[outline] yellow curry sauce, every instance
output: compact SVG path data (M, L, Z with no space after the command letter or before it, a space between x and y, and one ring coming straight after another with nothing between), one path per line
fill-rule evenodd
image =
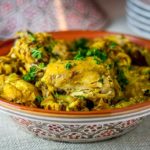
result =
M0 56L0 97L12 102L26 106L35 107L52 110L75 111L88 111L106 109L120 108L149 100L150 96L150 53L147 49L129 41L128 39L123 36L118 35L114 36L114 35L92 39L87 39L83 38L72 41L57 40L47 33L32 33L28 31L18 33L18 37L14 45L7 56Z

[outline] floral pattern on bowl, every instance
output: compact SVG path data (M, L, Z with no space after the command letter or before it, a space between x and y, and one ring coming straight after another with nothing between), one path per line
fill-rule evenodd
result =
M56 124L50 122L46 122L34 121L22 118L16 117L12 117L12 119L24 129L30 133L34 135L45 139L58 141L77 142L88 142L99 141L108 139L119 136L135 128L143 119L143 117L136 119L111 123L102 124L97 122L98 123L91 124L87 124L81 123L76 125L71 123L65 124L60 124L56 123Z

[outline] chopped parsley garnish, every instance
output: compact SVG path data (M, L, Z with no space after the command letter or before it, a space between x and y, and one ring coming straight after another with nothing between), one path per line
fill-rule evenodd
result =
M39 96L36 97L36 101L39 103L41 103L44 98L43 97L39 95Z
M83 60L85 58L86 54L86 50L81 49L80 48L74 58L76 60Z
M102 61L97 57L95 55L93 59L95 60L96 64L100 64Z
M106 52L105 52L101 50L97 49L93 48L95 49L88 49L90 50L84 49L79 49L77 52L77 53L74 58L76 60L83 60L84 58L89 56L94 57L94 60L96 60L96 63L99 64L102 62L105 62L107 58L107 56Z
M66 69L68 70L72 68L72 65L69 61L65 66Z
M103 51L98 49L90 49L92 50L88 50L86 54L86 56L94 56L94 59L98 58L102 61L100 62L105 62L107 58L107 56L106 52Z
M36 41L36 37L35 36L32 32L28 31L27 32L29 37L32 42L35 42Z
M113 49L114 48L118 45L116 42L111 42L109 46L109 48Z
M80 95L76 95L78 96L74 96L80 99L81 100L85 100L86 99L85 96Z
M55 90L53 94L52 94L54 98L58 98L62 95L64 95L56 91Z
M54 47L57 43L57 41L52 40L49 45L45 46L44 49L48 52L52 52L52 51Z
M87 45L88 40L84 38L80 38L82 39L75 40L72 45L73 45L70 50L71 51L77 51L79 49L87 49L88 48Z
M34 47L31 51L31 53L32 57L37 59L41 59L43 55L41 51L35 48Z
M43 63L39 63L38 67L41 69L42 69L47 66L42 62Z
M120 86L123 91L128 83L128 80L125 75L123 71L124 70L118 69L117 72L117 79Z
M144 91L144 96L146 96L150 97L150 89L148 89Z
M94 53L90 50L88 50L86 54L86 56L92 56L93 54Z
M102 60L102 62L106 61L107 57L107 54L103 51L96 50L95 52L95 56L96 56Z
M24 75L23 78L25 81L34 81L36 76L37 70L38 69L34 66L32 66L27 74Z

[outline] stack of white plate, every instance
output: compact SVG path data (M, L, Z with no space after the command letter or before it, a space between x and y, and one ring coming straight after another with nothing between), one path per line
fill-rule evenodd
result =
M140 35L150 39L150 0L128 0L127 3L127 10L126 8L127 16L127 21L130 28L136 33Z

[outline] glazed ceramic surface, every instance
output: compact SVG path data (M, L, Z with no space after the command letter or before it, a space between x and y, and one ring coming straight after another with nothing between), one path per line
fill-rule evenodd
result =
M32 135L38 136L45 139L58 141L73 142L90 142L103 140L108 139L119 136L133 129L143 120L142 118L134 119L123 121L116 122L112 123L108 123L102 124L98 122L94 123L84 124L84 119L83 122L78 124L72 123L71 122L67 124L61 123L56 123L37 121L33 121L31 120L18 117L12 117L12 119L24 129L28 132L34 134Z
M118 109L105 110L86 112L75 112L53 111L36 108L31 108L24 106L14 104L1 99L0 102L0 111L5 113L11 117L18 125L33 135L38 136L45 139L52 140L70 142L91 142L104 140L119 136L133 129L142 121L144 117L150 114L150 101L145 102L124 108ZM50 33L56 38L59 39L63 39L70 40L82 37L91 38L100 37L112 34L116 34L118 33L113 33L102 31L66 31L64 32L54 32ZM4 55L8 53L14 41L13 39L9 40L0 42L0 55ZM141 38L125 35L128 38L132 41L150 48L150 41Z

